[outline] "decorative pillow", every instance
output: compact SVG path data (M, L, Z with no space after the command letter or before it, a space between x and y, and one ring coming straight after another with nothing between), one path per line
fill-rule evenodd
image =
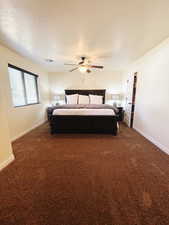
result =
M71 95L66 95L66 103L69 104L78 104L78 94L75 94Z
M85 95L79 95L78 100L78 104L89 104L89 96Z
M103 104L103 96L95 95L89 95L90 103L91 104Z

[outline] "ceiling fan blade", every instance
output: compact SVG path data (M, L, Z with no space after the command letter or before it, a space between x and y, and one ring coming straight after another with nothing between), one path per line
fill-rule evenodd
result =
M90 66L91 68L95 68L102 69L105 67L103 66L91 65Z
M65 63L64 64L64 65L68 65L69 67L69 65L74 66L76 65L77 67L77 64Z
M82 61L77 64L81 65L85 62L83 61Z
M77 67L75 68L69 71L72 72L78 69L80 67Z

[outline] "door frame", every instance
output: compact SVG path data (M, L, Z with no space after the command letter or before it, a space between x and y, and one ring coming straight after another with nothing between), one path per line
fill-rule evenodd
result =
M132 96L131 109L130 124L130 128L133 128L134 118L135 109L136 99L137 84L138 78L138 72L135 72L134 75L133 87L132 92Z

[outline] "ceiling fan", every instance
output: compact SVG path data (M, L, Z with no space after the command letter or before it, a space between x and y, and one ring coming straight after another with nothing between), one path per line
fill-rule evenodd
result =
M79 63L75 64L66 63L63 65L73 66L77 66L69 71L72 72L78 69L81 71L79 72L85 73L85 72L89 73L93 71L91 71L92 68L99 69L103 69L104 67L105 66L91 65L89 60L85 57L83 57L85 56L81 57L81 61Z

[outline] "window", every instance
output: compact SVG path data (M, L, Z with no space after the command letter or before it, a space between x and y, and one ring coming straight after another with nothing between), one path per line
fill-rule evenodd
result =
M16 107L29 105L34 104L38 104L39 102L38 86L37 83L38 76L34 74L19 68L9 64L8 66L9 72L10 83L12 95L13 105Z

